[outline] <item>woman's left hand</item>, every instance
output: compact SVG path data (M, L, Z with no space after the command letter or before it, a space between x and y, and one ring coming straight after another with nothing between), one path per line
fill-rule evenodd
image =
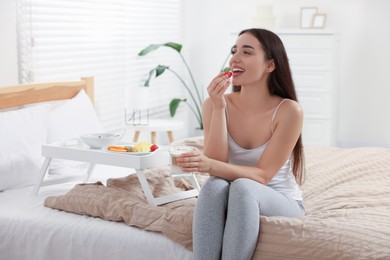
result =
M185 172L209 172L211 165L210 167L211 160L206 156L198 150L193 151L181 154L176 160L178 166Z

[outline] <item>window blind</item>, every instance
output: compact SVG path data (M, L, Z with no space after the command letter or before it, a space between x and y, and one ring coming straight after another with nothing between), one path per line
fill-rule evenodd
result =
M180 0L82 0L18 0L17 17L18 33L19 77L20 83L35 82L76 80L83 76L93 76L95 83L95 105L98 115L107 131L114 131L123 127L124 121L125 99L126 93L131 93L133 89L143 86L150 70L159 64L168 65L180 73L184 72L179 56L167 48L162 48L144 57L137 57L138 52L151 43L181 42L181 11ZM168 72L151 83L149 100L150 108L150 115L156 117L167 117L169 113L168 108L169 101L174 97L182 97L184 92L177 79Z

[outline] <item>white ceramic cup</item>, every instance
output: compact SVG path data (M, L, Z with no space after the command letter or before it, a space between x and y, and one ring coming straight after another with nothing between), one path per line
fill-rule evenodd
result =
M170 146L169 148L171 167L171 176L176 177L185 177L192 176L193 173L185 172L183 172L180 166L177 166L176 159L178 157L182 154L187 152L194 151L194 147L190 146Z

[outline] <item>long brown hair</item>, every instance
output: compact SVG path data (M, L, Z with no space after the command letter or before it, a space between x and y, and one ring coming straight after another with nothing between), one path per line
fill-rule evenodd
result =
M241 31L239 34L249 33L256 37L262 46L267 60L274 60L275 68L268 79L268 87L270 94L293 100L298 102L297 96L286 51L280 38L272 32L264 29L256 28L252 28ZM302 140L302 136L300 135L292 152L293 158L293 164L292 168L294 176L299 184L302 184L304 180L304 157ZM233 86L233 91L237 92L241 90L241 86Z

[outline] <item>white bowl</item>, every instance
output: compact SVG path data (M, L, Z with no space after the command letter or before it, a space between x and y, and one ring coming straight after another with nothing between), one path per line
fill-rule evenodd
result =
M118 134L104 133L91 133L89 134L82 135L81 134L80 139L91 148L94 149L101 149L114 144L121 139L122 136Z

